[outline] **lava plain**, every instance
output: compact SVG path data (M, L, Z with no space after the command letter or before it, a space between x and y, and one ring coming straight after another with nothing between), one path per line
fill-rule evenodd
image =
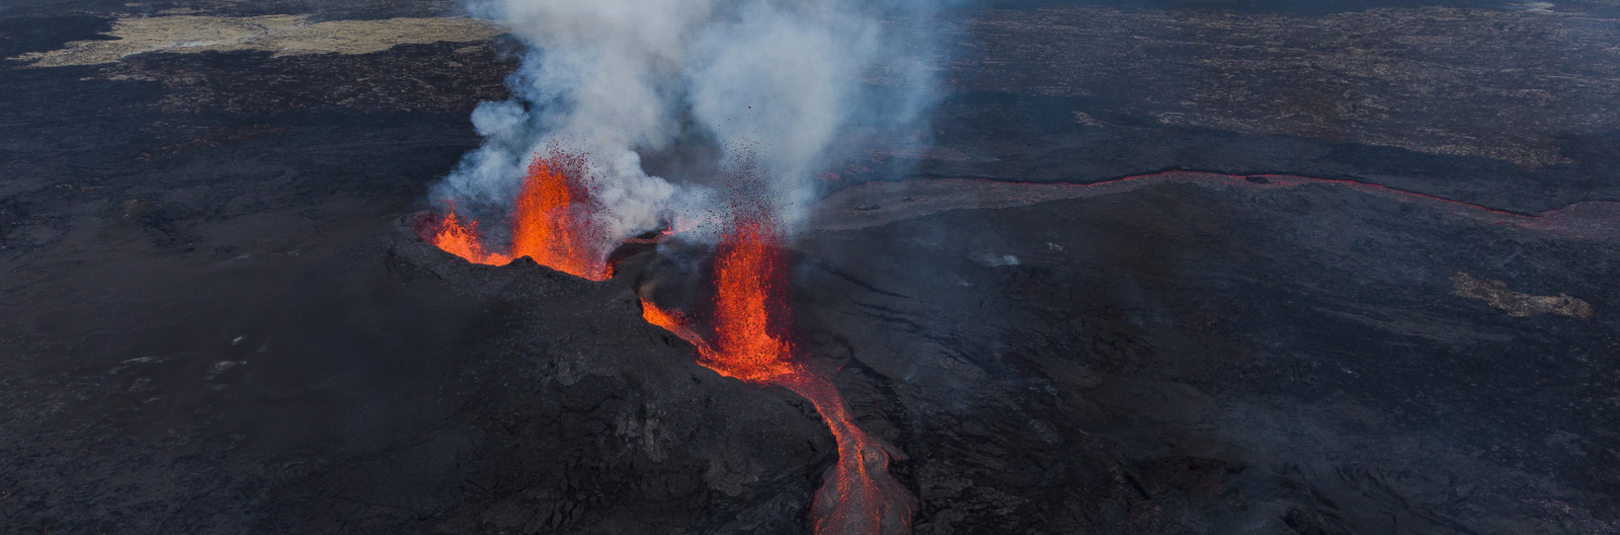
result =
M474 265L422 242L403 216L426 208L423 191L480 141L466 117L479 100L499 100L516 62L499 41L403 45L372 54L142 53L110 65L32 68L0 58L0 270L0 531L20 533L811 533L810 508L839 447L814 405L785 389L749 386L697 364L691 343L642 319L640 286L696 267L702 255L675 247L625 248L612 280L590 282L519 259L502 266ZM1268 187L1157 183L1120 194L947 210L807 232L787 250L796 340L845 399L851 423L907 454L889 467L917 503L914 533L1603 533L1617 531L1619 494L1616 248L1612 237L1564 235L1323 183ZM967 12L985 20L934 118L935 153L874 149L839 170L829 189L888 179L891 170L996 181L1093 183L1167 170L1348 179L1526 215L1615 198L1620 139L1613 118L1612 53L1601 46L1571 52L1582 36L1614 32L1613 8L1590 2L1559 3L1560 14L1453 7L1471 2L1418 2L1340 17L1229 17L1194 8ZM0 6L0 51L48 51L164 5L27 1ZM234 3L172 2L217 17L298 10L334 20L436 15L444 2ZM1514 316L1455 288L1460 273L1533 296L1569 295L1591 305L1592 317ZM1509 140L1518 160L1434 148L1481 134ZM1335 108L1344 93L1390 100L1401 113ZM1040 50L1086 40L1064 52L1093 62L1049 69ZM1311 42L1313 28L1331 28L1339 41ZM892 198L932 202L921 186ZM1152 39L1094 39L1138 29ZM1509 73L1482 64L1534 66Z

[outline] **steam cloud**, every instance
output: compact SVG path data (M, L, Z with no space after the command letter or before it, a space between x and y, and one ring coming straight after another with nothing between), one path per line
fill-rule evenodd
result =
M931 67L933 2L921 0L472 0L469 11L506 27L529 47L519 70L508 80L514 99L480 104L471 118L485 144L469 154L434 191L434 199L474 213L502 213L519 191L529 160L552 144L590 155L593 194L603 203L595 218L616 239L655 228L664 217L713 210L709 189L697 179L678 184L644 172L640 154L667 148L679 138L696 134L721 149L717 165L745 160L768 179L769 199L789 229L816 194L814 174L829 164L829 147L859 122L860 128L912 126L935 99Z

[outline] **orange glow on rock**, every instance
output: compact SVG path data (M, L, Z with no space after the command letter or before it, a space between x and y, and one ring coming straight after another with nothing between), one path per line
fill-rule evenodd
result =
M811 402L822 416L835 438L838 446L838 460L826 476L814 499L812 509L816 535L853 535L862 534L903 535L910 532L910 522L915 510L914 500L910 493L893 478L889 471L890 459L903 457L898 450L878 439L867 434L852 422L849 412L835 386L822 377L809 374L797 374L786 378L778 383Z
M651 303L644 300L641 303L643 310L643 318L650 324L660 327L703 349L705 343L689 328L685 324L683 320L678 314L662 310Z
M471 262L480 264L501 265L509 262L512 257L487 252L482 244L476 221L462 222L452 207L439 223L435 232L425 237L430 243L443 250Z

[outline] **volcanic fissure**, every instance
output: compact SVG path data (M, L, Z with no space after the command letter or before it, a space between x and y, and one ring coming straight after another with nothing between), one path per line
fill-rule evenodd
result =
M734 179L732 200L714 253L711 308L708 317L661 308L644 296L641 301L644 319L694 345L698 363L721 375L759 386L781 386L811 402L836 439L838 458L814 498L811 511L816 535L907 534L916 508L915 498L894 479L888 468L892 459L905 458L899 450L855 426L846 403L828 376L830 372L799 359L787 328L790 311L783 234L776 213L762 195L752 195L746 190L752 173ZM535 158L509 215L510 243L504 250L488 246L479 221L458 214L452 205L444 215L418 228L425 240L443 250L474 263L502 265L524 255L554 270L595 281L611 279L614 267L608 263L609 238L593 229L589 168L583 155L555 150Z

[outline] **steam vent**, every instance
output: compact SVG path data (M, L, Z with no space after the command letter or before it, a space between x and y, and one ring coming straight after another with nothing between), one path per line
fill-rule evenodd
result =
M131 0L0 1L0 535L1620 535L1620 0Z

